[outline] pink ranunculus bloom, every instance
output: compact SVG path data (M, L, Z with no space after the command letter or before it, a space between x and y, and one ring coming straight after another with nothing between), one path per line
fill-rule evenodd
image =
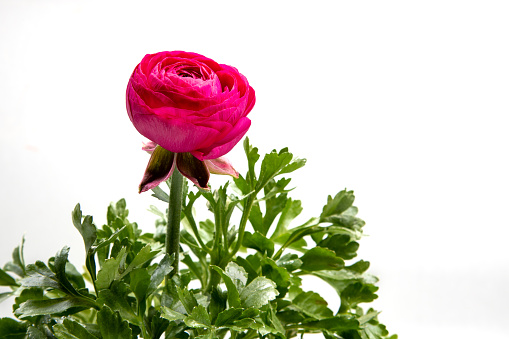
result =
M230 151L246 133L251 123L247 116L255 104L255 93L245 77L233 67L217 63L199 54L180 51L147 54L133 72L127 86L126 101L128 115L138 131L153 142L153 151L156 143L161 149L153 153L140 187L140 192L154 187L170 176L175 167L185 176L202 188L207 188L208 173L237 174L227 161L217 159Z

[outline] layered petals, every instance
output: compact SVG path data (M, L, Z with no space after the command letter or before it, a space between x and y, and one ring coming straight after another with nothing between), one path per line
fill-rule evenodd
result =
M226 154L245 135L251 123L247 116L255 104L255 93L245 77L234 67L220 64L199 54L180 51L147 54L133 72L128 83L126 95L126 104L128 115L136 129L147 138L169 151L177 153L190 153L200 160L211 160Z

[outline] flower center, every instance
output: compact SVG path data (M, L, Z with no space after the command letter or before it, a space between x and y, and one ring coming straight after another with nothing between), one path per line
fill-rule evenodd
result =
M201 71L200 67L199 66L191 65L183 65L175 69L175 72L178 76L183 77L189 77L195 79L201 79L205 78Z

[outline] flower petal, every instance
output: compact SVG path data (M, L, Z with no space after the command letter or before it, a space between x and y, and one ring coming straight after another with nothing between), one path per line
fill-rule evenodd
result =
M228 175L237 178L239 177L239 173L234 169L229 160L225 157L220 157L218 158L209 160L205 160L204 162L207 167L207 168L211 174Z
M198 187L205 190L209 190L208 183L209 177L210 175L206 165L202 162L189 153L178 153L176 159L176 164L179 171L183 175L194 183Z
M146 153L152 154L152 153L157 146L157 144L156 143L152 141L148 141L147 143L143 142L142 150L148 152Z
M143 177L139 187L139 193L144 192L157 186L162 182L168 179L171 175L175 167L174 165L176 157L175 158L175 153L169 151L165 149L160 146L156 146L151 156Z
M195 157L201 160L205 160L214 159L222 156L229 152L242 138L250 127L251 121L246 117L242 117L230 132L222 139L218 142L206 148L196 150L191 152Z

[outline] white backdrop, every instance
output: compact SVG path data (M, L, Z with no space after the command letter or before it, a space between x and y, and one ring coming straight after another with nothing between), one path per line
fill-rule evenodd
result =
M509 4L505 1L251 1L112 1L0 0L0 265L10 260L10 252L26 234L26 262L49 257L66 244L71 246L70 260L76 264L83 263L83 244L69 217L75 203L80 202L84 213L94 215L97 225L105 222L106 206L125 196L133 220L150 232L154 218L146 209L154 202L150 195L135 193L148 159L139 149L143 138L132 126L125 111L125 89L130 73L145 54L168 50L194 51L239 69L257 92L257 103L250 115L253 124L247 136L264 152L288 146L295 154L308 159L308 165L295 176L293 197L302 200L305 218L318 214L327 197L346 187L355 190L361 215L367 222L358 257L371 261L371 271L382 279L375 307L383 311L379 319L402 338L507 338L505 323L508 317L509 255L507 249L509 188L508 135L509 45ZM240 172L246 170L241 146L234 149L229 156ZM10 301L0 304L1 316L10 316Z

